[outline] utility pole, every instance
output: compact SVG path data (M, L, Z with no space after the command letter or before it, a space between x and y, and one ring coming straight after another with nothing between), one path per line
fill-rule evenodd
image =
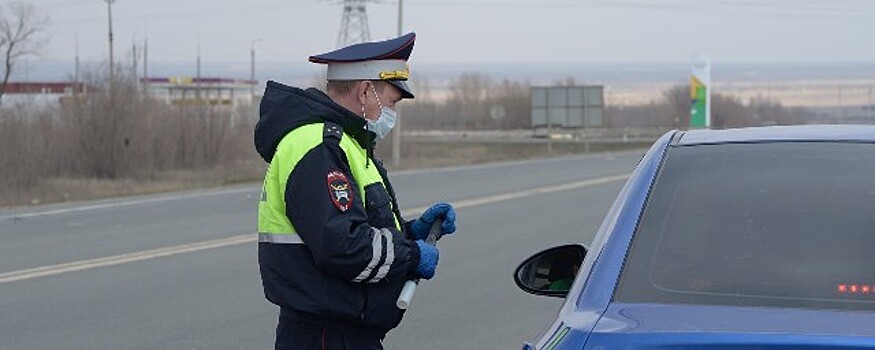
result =
M148 95L148 65L148 36L144 37L143 58L143 68L142 87L144 95Z
M547 88L547 112L546 110L547 116L547 151L548 155L552 155L553 151L552 136L552 119L550 93L553 89L551 88Z
M79 49L78 32L75 39L75 57L74 78L74 82L77 86L80 80L80 64ZM74 87L74 94L76 90Z
M250 47L250 84L250 93L251 101L254 102L255 98L255 87L253 82L255 79L255 55L254 40Z
M401 36L403 31L403 0L399 0L398 9L398 27L397 25L398 31L398 36Z
M107 3L108 17L108 34L109 56L109 62L110 82L112 87L114 80L114 69L113 46L113 37L112 14L112 6L116 0L103 0Z
M865 109L872 111L872 115L875 116L875 105L873 105L872 97L873 95L873 90L872 85L869 85L868 90L868 104Z
M75 38L75 51L74 66L73 89L73 96L78 99L80 84L79 85L80 79L80 67L79 46L78 33L76 33Z
M873 106L872 102L873 90L872 85L869 85L868 90L868 104L871 106L869 107Z
M397 108L398 116L396 120L396 125L392 137L392 166L396 169L400 166L401 160L401 152L402 130L401 105L399 104ZM402 34L403 30L403 0L398 0L398 24L397 28L399 38Z
M132 51L131 55L132 61L132 66L131 70L134 81L134 89L138 88L138 84L136 82L138 81L137 77L138 71L138 64L139 56L136 36L132 40Z
M195 85L196 93L196 100L200 100L201 91L200 87L201 77L201 53L200 34L198 34L197 47L196 75Z
M254 103L255 99L255 85L256 59L255 44L263 39L258 38L251 41L250 50L251 65L250 70L250 92L251 102Z

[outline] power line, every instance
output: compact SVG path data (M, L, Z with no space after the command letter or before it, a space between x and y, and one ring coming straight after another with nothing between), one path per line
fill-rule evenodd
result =
M42 2L42 1L34 3L35 6L40 7L56 7L63 6L76 5L88 3L92 3L95 1L89 0L57 0L59 1L54 1Z
M303 6L312 5L308 0L288 1L273 1L257 3L247 3L246 5L218 6L207 9L199 9L172 11L154 12L133 16L118 16L114 19L116 22L145 21L154 22L172 20L188 19L206 17L212 18L218 15L225 15L238 16L246 14L276 12L287 8L294 9L299 9ZM52 21L55 24L66 24L89 23L99 19L99 17L80 17Z
M713 6L715 2L710 2L704 7L700 1L666 0L651 1L643 0L599 0L553 1L524 0L510 1L454 1L432 0L409 0L410 5L415 6L421 5L428 6L508 8L551 8L574 7L606 7L673 12L703 14L725 16L728 10L732 14L758 18L824 21L846 21L848 16L862 22L871 23L870 17L875 14L875 7L865 7L859 8L850 5L875 5L875 2L864 0L845 0L826 3L798 1L784 3L779 1L761 2L730 0L717 0L718 6ZM398 4L394 1L382 1L375 4L384 5ZM776 18L772 16L783 16L783 18ZM849 5L843 7L838 5Z
M808 21L821 22L853 22L872 23L871 17L875 15L875 1L867 0L843 0L824 3L818 0L761 1L747 0L713 0L704 5L698 0L526 0L488 1L464 0L407 0L408 6L478 7L499 8L591 8L595 7L631 9L678 13L687 13L724 16L728 14L760 19ZM119 16L113 20L124 22L134 20L163 21L215 16L224 14L238 16L242 14L273 12L287 8L298 9L303 5L315 5L314 0L303 0L270 1L240 5L215 7L204 9L159 12L135 16ZM59 0L48 2L41 2L38 6L55 6L83 4L91 0ZM101 18L95 17L83 17L52 21L56 24L68 24L92 22ZM398 2L393 0L372 0L367 2L379 6L397 6ZM330 5L343 5L345 0L322 1Z

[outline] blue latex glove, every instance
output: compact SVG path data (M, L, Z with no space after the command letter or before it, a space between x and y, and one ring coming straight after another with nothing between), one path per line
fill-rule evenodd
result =
M437 248L429 244L422 240L417 240L416 243L419 247L420 251L420 260L417 268L417 272L420 277L426 279L431 279L435 274L436 268L439 258L439 254Z
M443 222L441 226L441 230L444 235L451 234L456 230L455 222L456 218L456 212L450 203L441 202L433 205L424 212L420 217L411 223L411 228L414 239L425 239L427 236L431 226L438 218L442 218Z

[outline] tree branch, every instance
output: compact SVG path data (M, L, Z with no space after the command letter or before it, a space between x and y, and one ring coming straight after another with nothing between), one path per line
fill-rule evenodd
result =
M40 56L47 44L48 38L44 36L45 29L48 25L49 21L48 17L40 13L31 2L15 1L6 6L7 12L0 4L0 50L3 54L2 66L4 69L0 83L0 100L4 94L13 69L21 58L29 56Z

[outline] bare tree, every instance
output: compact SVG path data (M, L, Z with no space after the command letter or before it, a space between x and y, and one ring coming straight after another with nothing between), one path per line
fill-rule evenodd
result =
M462 74L451 83L452 97L448 102L454 104L458 107L458 111L451 111L460 116L463 127L482 128L488 118L488 109L487 104L493 84L492 80L488 75L477 72L468 72Z
M675 85L668 89L663 91L664 103L666 104L668 115L665 116L672 126L679 129L685 129L689 127L690 111L691 107L690 86L683 84Z
M0 5L0 52L3 62L3 77L0 86L0 102L7 87L8 81L13 69L20 59L29 56L39 56L48 43L48 38L45 34L45 30L49 23L49 18L43 14L30 2L17 1L8 4L5 8Z

